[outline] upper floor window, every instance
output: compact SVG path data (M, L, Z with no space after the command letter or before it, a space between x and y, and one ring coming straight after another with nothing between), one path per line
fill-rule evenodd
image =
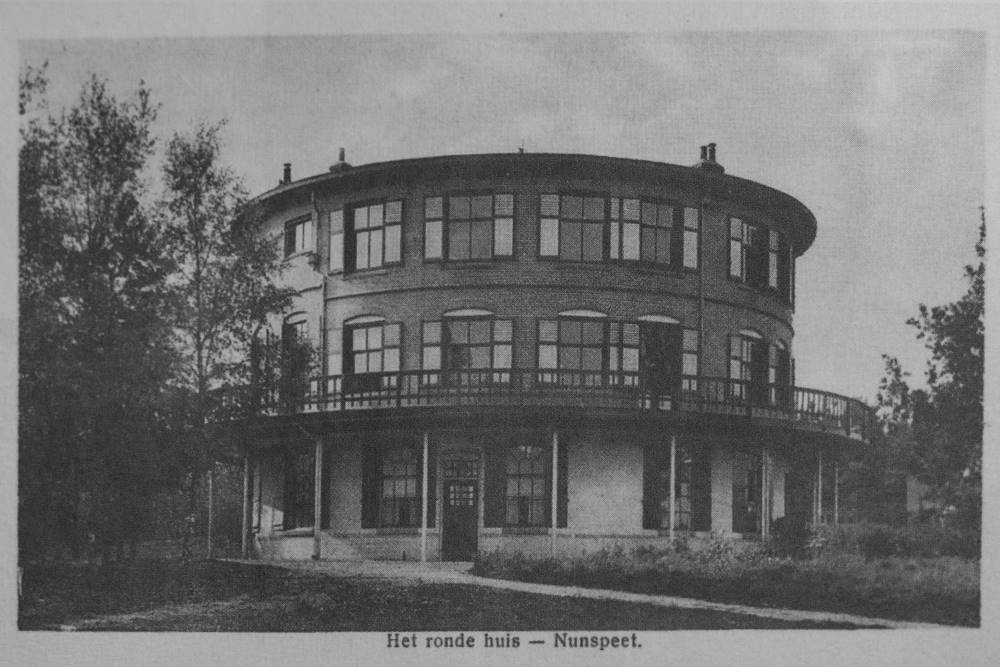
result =
M741 402L748 401L753 405L763 406L767 404L769 399L768 382L768 374L769 352L763 336L755 331L747 329L736 335L730 336L729 359L730 396Z
M685 207L683 210L683 267L695 269L699 268L700 240L700 221L699 210L695 208Z
M401 368L401 325L397 323L386 323L383 318L374 316L363 316L346 321L342 330L331 329L328 333L328 375L344 374L343 389L345 393L367 392L396 387L398 382L396 374Z
M287 257L299 253L313 250L313 225L310 217L306 216L286 223L284 231L284 255Z
M422 341L422 368L426 371L446 371L445 378L448 382L460 384L490 380L497 381L508 381L512 362L513 322L508 319L496 319L486 311L460 312L456 315L446 316L442 321L423 322ZM438 376L434 374L425 377L425 381L434 382Z
M730 218L730 230L729 275L758 288L769 288L775 290L790 301L792 297L791 290L791 268L792 254L790 246L784 234L749 223L738 218Z
M605 320L601 318L586 318L568 317L555 320L540 320L538 324L538 366L543 381L554 381L571 385L599 386L603 383L605 351Z
M509 257L513 255L514 194L480 194L476 195L455 195L447 197L447 211L444 211L444 197L430 197L425 200L424 252L425 259L476 260Z
M400 200L387 202L355 207L348 210L348 227L349 238L345 260L346 270L360 270L401 263L401 238L402 204Z
M338 210L329 212L329 269L331 273L336 272L343 271L344 267L344 214L343 210Z
M778 406L790 406L792 387L791 358L789 350L785 343L779 340L771 344L769 351L769 363L768 380L770 387L770 399L772 404Z
M539 254L543 257L556 257L566 260L596 262L605 259L604 242L604 230L606 218L606 199L599 197L591 197L549 194L543 194L541 198L540 217L540 241Z

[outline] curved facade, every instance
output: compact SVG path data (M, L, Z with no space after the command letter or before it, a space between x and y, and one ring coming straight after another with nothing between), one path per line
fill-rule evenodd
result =
M279 187L257 198L293 267L285 277L298 292L295 307L282 321L283 337L307 340L320 352L320 367L293 401L279 401L257 429L251 464L252 527L258 552L268 557L469 559L476 551L502 549L549 553L722 533L736 537L766 536L775 519L832 520L836 514L836 460L846 449L871 437L872 414L857 401L794 386L794 265L815 238L816 220L800 201L768 187L724 174L710 144L694 167L586 155L508 154L435 157L351 167L341 160L328 173L293 182L288 169Z

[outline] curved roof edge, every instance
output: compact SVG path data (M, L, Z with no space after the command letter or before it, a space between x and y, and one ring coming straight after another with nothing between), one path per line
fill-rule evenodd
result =
M429 156L370 163L318 174L277 186L254 197L250 203L263 204L302 189L322 185L347 184L360 178L369 178L385 173L416 168L443 168L456 163L498 168L518 166L540 168L549 167L554 175L560 168L577 167L604 168L615 166L625 170L664 174L681 184L686 184L698 190L703 201L722 200L734 200L773 211L777 215L790 217L796 255L804 253L815 239L817 223L811 211L795 197L769 186L743 178L702 168L647 160L586 154L562 153L487 153Z

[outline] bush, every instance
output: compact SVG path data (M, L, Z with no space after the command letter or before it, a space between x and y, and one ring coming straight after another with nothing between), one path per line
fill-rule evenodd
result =
M771 538L768 544L769 549L774 556L789 558L802 558L806 556L806 550L811 533L806 521L793 517L786 516L776 519L773 523L771 529Z

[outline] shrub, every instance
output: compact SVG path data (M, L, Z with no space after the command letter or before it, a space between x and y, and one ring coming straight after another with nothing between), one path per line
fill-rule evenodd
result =
M787 516L776 519L773 523L771 529L771 538L768 544L768 548L773 555L781 557L802 558L806 556L806 549L810 536L810 529L805 520Z

